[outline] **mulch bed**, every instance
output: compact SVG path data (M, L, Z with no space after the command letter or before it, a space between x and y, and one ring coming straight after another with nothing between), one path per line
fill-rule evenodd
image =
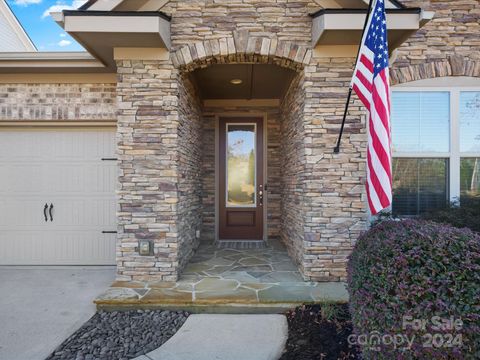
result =
M70 337L65 340L46 360L128 360L147 353L159 347L178 331L186 320L189 314L183 311L164 311L135 310L120 312L98 312Z
M349 346L347 339L352 332L352 327L347 305L322 305L302 306L290 311L286 314L288 322L289 334L284 354L282 355L281 360L314 360L361 359L360 354L357 348Z

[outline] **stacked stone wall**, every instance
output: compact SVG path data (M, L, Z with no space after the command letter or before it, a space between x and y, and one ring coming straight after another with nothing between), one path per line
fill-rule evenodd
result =
M175 49L184 45L191 45L195 42L231 37L233 31L248 30L252 36L272 38L293 42L297 45L309 46L311 39L311 19L309 14L319 10L320 6L315 1L301 0L202 0L190 1L172 0L161 10L172 16L171 28L172 38L172 43Z
M343 116L343 112L353 69L354 58L321 58L314 57L311 64L305 68L304 90L305 94L304 119L305 165L304 202L305 219L304 230L304 276L315 281L332 281L345 280L347 258L360 232L366 228L367 213L364 192L366 143L367 141L364 109L355 95L350 106L339 155L333 153Z
M154 281L176 281L179 271L179 247L184 239L179 239L178 205L180 200L179 189L179 126L180 121L178 88L179 84L178 73L169 61L151 61L125 60L117 62L118 73L117 92L118 113L117 120L117 131L119 166L117 270L119 280ZM140 240L150 240L153 244L155 253L151 256L140 256L137 249Z
M461 76L480 77L480 2L476 0L432 0L428 1L408 0L401 0L404 5L411 7L420 7L424 10L436 12L434 18L427 24L408 39L397 51L396 59L391 72L391 79L393 84L402 83L418 80L448 76Z
M179 272L184 267L199 244L199 237L197 237L197 231L202 231L202 146L203 145L202 136L203 125L202 121L200 103L194 87L188 76L181 76L178 83L179 91L179 97L178 110L179 114L178 135L178 185L179 201L177 207L178 252L179 266Z
M293 80L281 104L281 128L280 132L282 141L281 152L281 186L280 190L281 198L281 240L285 244L290 255L303 273L304 263L304 231L305 215L304 210L305 192L305 163L306 159L305 155L305 140L304 117L303 119L305 97L304 88L304 74L300 73Z

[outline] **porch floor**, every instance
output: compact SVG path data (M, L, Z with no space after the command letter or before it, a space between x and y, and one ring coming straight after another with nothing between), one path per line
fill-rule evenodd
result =
M248 308L252 307L277 309L286 308L305 303L338 302L348 302L348 297L344 283L318 283L305 281L288 255L284 245L277 241L270 241L268 247L261 249L219 249L213 244L202 244L184 270L179 280L174 283L155 283L117 282L95 300L98 308L136 307L183 308L198 311L200 307L209 311L227 307Z

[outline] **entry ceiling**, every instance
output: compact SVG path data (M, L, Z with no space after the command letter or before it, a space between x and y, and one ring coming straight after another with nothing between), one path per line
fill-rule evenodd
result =
M274 65L260 64L216 64L203 69L196 70L193 74L193 78L200 93L201 98L206 99L277 99L282 98L295 74L294 71ZM232 84L231 80L238 79L242 80L241 84Z

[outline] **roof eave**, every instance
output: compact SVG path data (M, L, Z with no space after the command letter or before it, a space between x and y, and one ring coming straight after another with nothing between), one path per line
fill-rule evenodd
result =
M359 45L367 11L366 9L323 9L311 15L313 17L312 34L312 48L321 45ZM421 8L404 8L400 9L386 9L389 43L389 48L390 52L397 48L413 34L430 21L433 17L435 13L423 11Z

